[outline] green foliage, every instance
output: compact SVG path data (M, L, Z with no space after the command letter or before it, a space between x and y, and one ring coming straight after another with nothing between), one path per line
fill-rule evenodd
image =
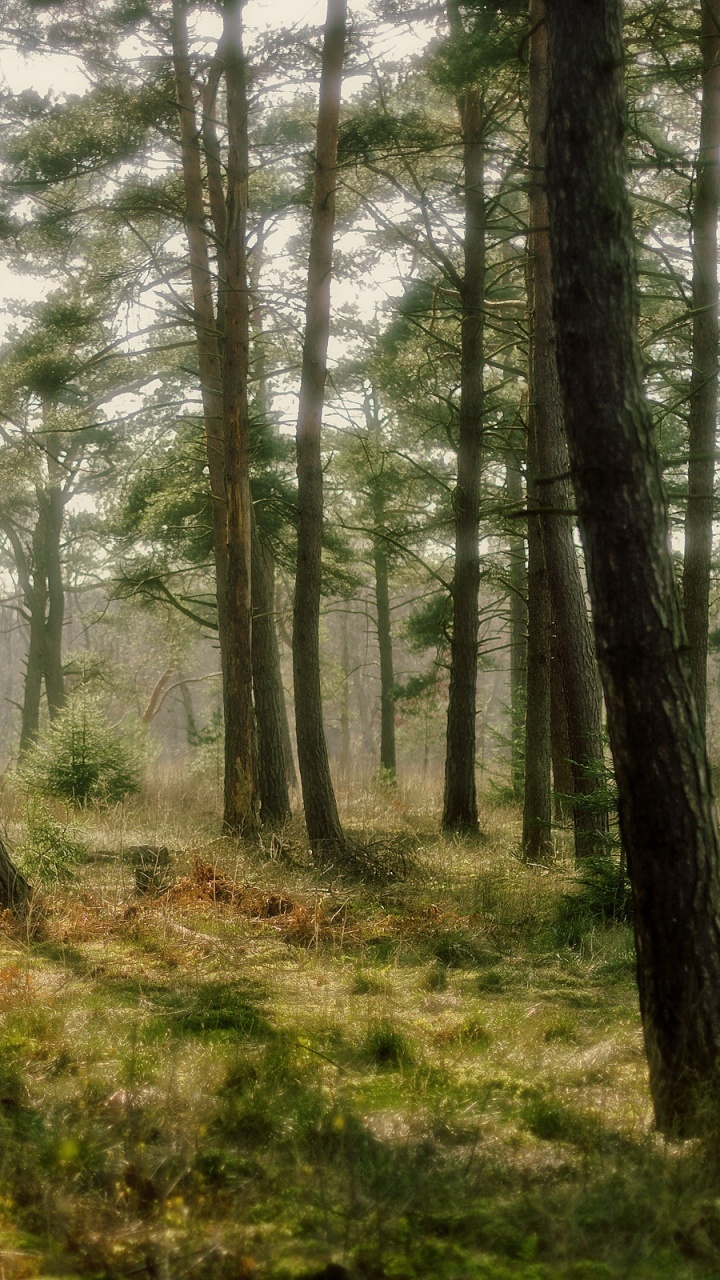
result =
M20 768L21 777L31 793L51 795L77 804L92 802L116 802L139 790L146 748L140 727L110 723L97 696L82 686L69 699L65 708L28 753Z
M86 857L87 847L76 827L70 823L63 823L53 816L45 803L38 797L31 797L25 810L25 836L17 851L21 867L31 883L39 881L45 884L62 883L72 879L74 866Z
M578 946L592 927L632 921L633 915L632 893L626 866L623 859L608 855L584 859L580 869L574 880L577 888L561 896L558 902L554 927L558 938L563 945Z
M389 1069L398 1068L411 1063L413 1059L412 1049L408 1039L390 1023L386 1020L373 1025L369 1028L364 1044L365 1056L378 1067Z

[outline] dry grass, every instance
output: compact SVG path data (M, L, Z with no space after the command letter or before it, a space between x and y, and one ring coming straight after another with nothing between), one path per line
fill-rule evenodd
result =
M83 819L90 856L71 885L46 892L32 931L0 919L0 1277L206 1277L219 1280L312 1276L331 1263L357 1279L437 1277L441 1280L600 1280L600 1276L683 1280L720 1274L720 1186L697 1146L667 1147L652 1132L628 930L586 921L569 948L557 930L558 903L571 878L568 868L532 869L516 860L517 813L487 803L482 841L441 840L431 812L412 813L407 795L366 790L350 805L353 839L381 861L409 849L408 874L365 882L336 868L314 868L297 826L256 848L214 838L189 783L180 790ZM174 885L156 897L137 897L126 850L144 843L170 848Z

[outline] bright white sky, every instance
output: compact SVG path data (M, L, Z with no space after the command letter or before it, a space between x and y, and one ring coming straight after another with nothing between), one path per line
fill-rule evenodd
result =
M80 60L51 51L22 56L5 49L0 67L0 88L14 92L33 89L46 93L57 101L86 91L88 84ZM291 0L249 0L244 10L244 23L249 40L265 31L280 28L288 30L323 25L327 0L307 0L299 6ZM54 287L38 277L13 271L7 263L0 260L0 342L12 321L12 303L40 300ZM419 52L433 35L433 26L427 23L378 26L373 44L374 56L395 58ZM395 263L389 260L386 267L380 266L374 281L375 289L365 289L360 298L354 288L334 289L334 302L341 305L354 300L368 322L374 315L377 305L389 295L396 295L401 291L393 278L396 273ZM194 26L194 34L217 38L221 19L205 14ZM363 4L354 6L353 15L361 21L370 18L370 12ZM360 77L352 77L346 84L346 95L362 87ZM135 41L128 41L126 51L131 56L143 53ZM346 253L351 247L347 235L340 247ZM279 243L268 248L282 251Z

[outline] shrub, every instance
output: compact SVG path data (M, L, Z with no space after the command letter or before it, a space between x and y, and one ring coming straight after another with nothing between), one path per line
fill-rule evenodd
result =
M28 805L26 811L26 831L25 838L18 848L18 856L23 870L31 881L40 881L46 884L64 882L71 878L73 866L84 858L88 850L72 825L64 824L53 817L42 801L33 798Z
M134 730L127 725L111 724L101 706L99 698L82 687L72 695L65 708L29 752L21 766L21 776L30 792L54 796L80 805L90 801L115 802L139 790L146 749L139 726Z

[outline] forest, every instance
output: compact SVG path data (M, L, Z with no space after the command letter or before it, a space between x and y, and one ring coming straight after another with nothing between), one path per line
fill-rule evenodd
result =
M281 0L0 0L0 1280L703 1280L720 1274L720 607L716 479L720 321L720 0Z

